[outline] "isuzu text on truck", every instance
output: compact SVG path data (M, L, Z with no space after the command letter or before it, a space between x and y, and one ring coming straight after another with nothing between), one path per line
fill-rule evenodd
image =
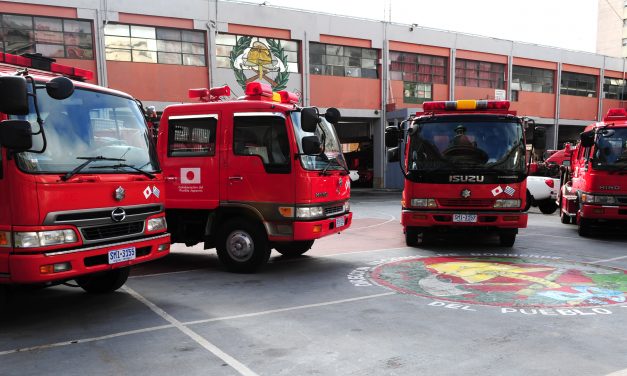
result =
M339 111L331 108L321 117L316 108L301 108L296 105L298 97L288 92L273 93L270 85L254 82L247 85L244 98L222 101L219 97L231 95L228 87L190 90L190 97L200 97L201 103L168 106L163 112L159 126L158 150L166 181L166 213L173 241L192 245L203 242L205 249L216 247L219 258L230 271L251 272L267 262L272 248L284 255L299 255L310 249L316 239L345 230L350 226L352 217L349 206L350 186L349 174L333 124L339 120Z
M400 161L405 180L402 201L402 220L407 246L416 246L421 238L423 244L430 240L434 232L445 230L497 230L502 246L513 246L519 228L527 226L527 215L523 210L525 206L527 172L525 138L525 121L509 109L509 101L461 100L442 102L424 102L423 110L400 126L386 128L386 146L393 148L388 151L388 162ZM544 143L542 129L536 131L539 144ZM399 141L403 141L403 146L399 146Z
M148 140L146 124L138 102L126 94L79 81L91 76L92 72L57 64L52 60L35 55L27 57L0 53L0 140L1 150L0 175L0 290L10 284L30 284L51 285L73 280L87 292L104 292L116 290L126 281L131 265L164 257L169 251L169 235L166 231L163 194L164 188L156 155ZM73 81L60 74L69 76L78 81Z
M624 229L627 224L627 110L620 108L609 110L603 121L589 125L580 136L580 140L575 148L567 150L571 153L570 162L563 171L562 182L562 189L560 195L560 213L562 223L577 223L580 236L589 236L595 228L617 227Z

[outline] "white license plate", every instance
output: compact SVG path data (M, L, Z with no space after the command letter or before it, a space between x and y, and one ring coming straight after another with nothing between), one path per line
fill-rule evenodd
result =
M345 217L339 217L337 218L336 219L336 228L339 227L341 227L345 225Z
M478 222L477 221L477 215L475 214L454 214L453 217L453 222L472 223Z
M113 250L108 252L108 260L109 264L113 264L122 262L132 260L136 258L136 247L130 247L118 250Z

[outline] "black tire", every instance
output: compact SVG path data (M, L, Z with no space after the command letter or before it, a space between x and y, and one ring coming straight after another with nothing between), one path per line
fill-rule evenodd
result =
M309 250L314 245L314 240L308 240L310 241L305 241L283 242L274 244L274 248L281 254L285 256L292 257L300 256Z
M539 208L542 213L548 215L555 213L558 207L556 203L553 200L549 199L543 201L539 203Z
M572 223L572 219L571 219L570 215L565 214L563 211L560 211L560 217L561 223L566 224L570 224Z
M8 308L9 292L9 287L5 285L0 285L0 313L1 313L5 312Z
M532 204L533 198L529 191L527 189L526 196L526 203L524 208L523 211L527 212L530 208Z
M506 247L512 247L514 244L516 239L517 231L515 230L501 230L503 231L499 232L499 237L500 245Z
M587 237L591 236L592 230L591 232L590 221L584 218L579 218L578 227L578 232L579 236L583 237Z
M229 271L237 273L253 273L266 263L270 256L271 251L265 230L261 224L254 223L244 218L236 218L226 222L220 229L216 246L218 256L220 260L226 267Z
M124 268L115 269L105 272L83 276L76 279L77 284L84 290L89 293L95 293L97 294L113 292L122 287L127 280L130 273L130 267L126 267Z
M418 245L418 236L420 232L419 232L418 228L414 227L407 227L405 233L405 237L406 245L409 247L417 247Z

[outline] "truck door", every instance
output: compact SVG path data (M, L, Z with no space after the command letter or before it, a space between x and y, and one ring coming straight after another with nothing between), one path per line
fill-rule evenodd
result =
M8 260L10 249L10 240L8 236L11 230L11 216L10 203L11 193L9 189L9 184L7 176L7 161L3 156L4 150L0 147L0 207L4 208L0 212L0 279L8 277L9 271Z
M262 112L252 112L248 113L234 113L231 137L232 147L227 154L228 162L228 168L224 171L225 193L227 201L246 203L261 209L267 205L280 203L293 204L295 197L293 171L294 156L293 143L289 141L293 138L293 132L287 128L286 119L284 113Z
M162 167L165 178L166 196L166 204L167 208L185 209L216 208L219 201L218 195L219 191L218 181L219 161L219 155L216 151L216 135L219 128L220 113L209 113L200 115L186 115L170 116L167 120L167 153L162 159Z

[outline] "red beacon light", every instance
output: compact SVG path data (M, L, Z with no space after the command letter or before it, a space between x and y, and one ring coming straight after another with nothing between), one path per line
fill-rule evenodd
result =
M453 111L476 110L508 110L510 106L510 101L481 100L458 100L456 101L432 101L423 103L423 111Z
M270 85L259 82L251 82L246 85L245 92L245 96L258 96L272 98L273 94L272 88Z
M291 92L285 91L279 91L278 94L279 94L281 99L281 103L286 104L297 104L300 100L298 96L295 94Z
M0 53L0 61L8 64L30 68L62 74L78 80L91 80L95 77L92 71L59 64L55 63L55 59L50 58L43 56L39 53L35 54L30 53L20 56L4 53Z
M228 85L223 85L225 86L208 89L204 88L190 89L188 91L188 98L199 98L200 101L205 102L212 102L219 101L221 97L230 96L231 90Z
M627 110L623 108L610 108L607 113L603 119L604 122L609 122L619 120L627 120Z

